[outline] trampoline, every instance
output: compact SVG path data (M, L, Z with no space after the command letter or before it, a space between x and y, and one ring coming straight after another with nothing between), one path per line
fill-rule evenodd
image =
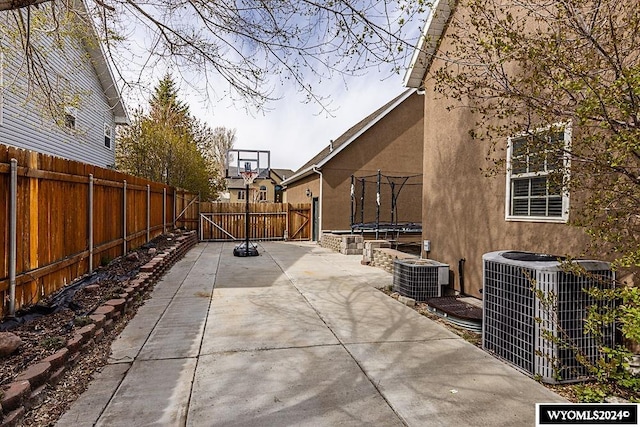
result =
M376 174L363 176L351 175L351 212L350 225L352 233L375 233L375 238L379 239L382 235L387 240L390 234L393 240L397 240L400 234L409 233L417 234L422 232L421 212L422 190L422 174L399 176L387 175L378 170Z

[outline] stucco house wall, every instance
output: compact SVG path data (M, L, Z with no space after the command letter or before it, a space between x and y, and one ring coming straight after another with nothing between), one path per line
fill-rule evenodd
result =
M287 201L291 203L311 202L305 191L309 188L313 197L320 197L320 226L322 231L338 231L351 230L351 176L376 175L379 169L382 174L392 176L420 175L422 171L423 121L422 97L413 90L402 94L351 128L297 171L293 177L284 181ZM412 219L419 223L421 216L421 187L413 185L405 187L399 199L401 216L400 220ZM390 197L385 198L380 202L384 209L390 205ZM376 190L374 184L367 184L372 195ZM312 170L316 165L322 176ZM369 215L376 208L370 207Z
M460 278L459 261L464 259L464 293L481 298L482 278L482 254L498 250L517 250L560 255L570 254L579 255L587 243L587 236L582 230L563 223L552 223L505 219L505 208L507 191L506 172L488 178L483 171L494 165L492 160L486 159L488 146L484 143L471 140L468 131L473 128L476 118L465 109L447 109L452 103L436 92L433 80L428 75L445 64L435 55L435 59L427 70L427 75L418 84L424 88L423 108L424 113L423 189L422 212L423 240L431 240L431 250L428 257L450 265L453 275L453 286L460 292ZM450 35L445 32L440 39L439 50L446 51L449 46ZM419 86L407 79L409 88ZM506 157L506 151L499 151L497 155ZM507 140L498 147L506 148Z
M298 203L311 203L313 197L319 197L320 191L320 176L314 172L313 174L299 180L287 187L285 193L285 199L287 203L297 204ZM306 194L309 189L310 196Z
M393 176L415 175L422 173L422 154L423 126L420 108L422 99L419 95L414 94L394 109L390 113L359 137L356 143L349 144L340 154L332 159L322 168L323 183L322 230L350 230L351 202L350 190L352 173L357 176L375 175L379 169L382 174ZM413 219L417 221L421 216L419 189L414 187L405 187L397 200L401 203L402 219ZM380 209L386 209L390 202L389 197L382 197ZM372 216L376 206L366 206L368 213ZM367 191L375 192L375 185L367 184ZM411 197L411 191L416 191L417 197Z

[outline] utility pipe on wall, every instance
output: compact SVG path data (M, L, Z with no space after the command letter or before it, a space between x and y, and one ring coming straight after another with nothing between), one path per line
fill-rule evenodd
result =
M319 192L318 200L319 198L319 203L318 210L319 208L318 223L318 240L321 236L323 227L322 226L323 204L323 178L322 171L315 166L313 166L312 170L319 175L320 179Z
M377 172L376 196L376 231L375 236L376 234L376 240L380 239L379 238L379 229L380 215L381 185L381 170L378 169Z
M460 287L460 295L465 295L464 273L464 267L466 260L465 258L461 258L458 263L458 271Z
M351 175L350 194L351 208L350 217L351 231L352 233L354 229L355 219L355 210L356 206L355 197L355 176Z
M9 214L10 220L9 229L9 281L10 285L9 316L14 318L16 309L15 304L16 278L16 257L17 235L16 229L17 227L17 160L13 157L10 162L10 207Z

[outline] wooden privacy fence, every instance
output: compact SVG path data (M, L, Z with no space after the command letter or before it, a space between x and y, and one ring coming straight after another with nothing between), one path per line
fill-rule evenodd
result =
M311 204L265 203L251 203L249 216L250 222L250 240L311 240ZM246 207L245 203L200 203L200 240L209 241L232 241L245 239L245 215Z
M93 270L95 266L109 261L141 245L172 227L198 228L197 196L168 186L99 167L0 145L0 241L0 297L2 301L2 315L11 314L23 306L32 304L56 291L80 276Z

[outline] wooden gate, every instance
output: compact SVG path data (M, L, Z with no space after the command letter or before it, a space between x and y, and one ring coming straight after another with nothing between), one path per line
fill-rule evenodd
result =
M293 205L286 203L250 203L249 208L249 239L254 240L311 240L311 223L310 218L311 208L309 204L299 204ZM246 207L245 203L200 203L200 241L232 241L245 239L245 213Z

